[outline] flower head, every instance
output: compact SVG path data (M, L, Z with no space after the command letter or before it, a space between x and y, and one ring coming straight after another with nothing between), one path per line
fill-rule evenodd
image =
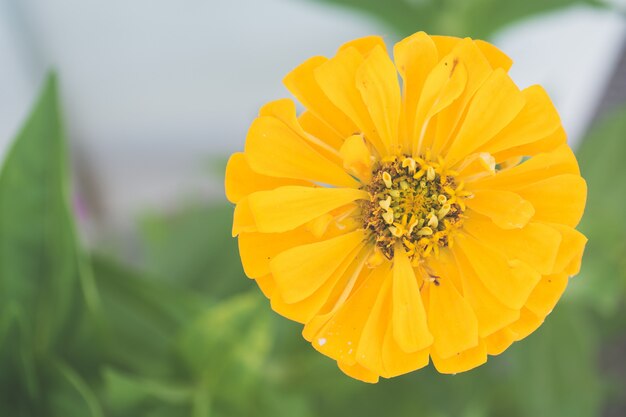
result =
M536 85L520 91L507 74L512 61L494 46L481 41L427 35L421 31L395 44L392 62L380 37L361 38L343 45L333 58L312 57L285 77L286 86L306 109L298 116L292 100L278 100L265 105L249 129L244 152L232 155L226 171L226 194L236 205L233 225L246 275L256 280L276 312L304 324L303 336L321 353L335 359L343 372L368 383L413 371L432 362L440 373L455 373L472 369L534 331L555 306L571 276L578 272L586 238L574 229L583 213L587 190L556 111L544 90Z

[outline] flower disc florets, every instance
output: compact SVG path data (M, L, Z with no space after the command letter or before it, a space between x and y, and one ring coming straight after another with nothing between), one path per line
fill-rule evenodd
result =
M456 173L450 170L443 170L438 162L428 162L422 158L394 157L380 162L373 172L372 181L364 188L370 193L370 200L364 203L363 214L364 228L371 231L377 246L386 258L392 259L396 244L402 244L408 255L415 260L429 256L452 243L452 232L460 227L465 209L464 199L471 195L463 189L463 184L456 184Z

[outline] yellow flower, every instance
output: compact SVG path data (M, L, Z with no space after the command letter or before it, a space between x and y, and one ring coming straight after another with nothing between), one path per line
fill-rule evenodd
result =
M295 104L286 98L265 105L249 129L244 152L232 155L226 171L226 194L235 205L233 236L239 236L240 255L247 276L255 279L277 313L304 324L303 336L320 352L336 360L342 372L369 383L422 368L431 360L440 373L457 373L472 369L532 333L553 309L571 276L578 272L586 238L574 229L583 214L587 190L553 104L540 85L520 90L506 74L512 61L497 48L483 41L426 35L421 31L395 44L391 61L380 37L367 37L344 44L331 59L319 56L307 60L286 76L284 83L306 109L297 117Z

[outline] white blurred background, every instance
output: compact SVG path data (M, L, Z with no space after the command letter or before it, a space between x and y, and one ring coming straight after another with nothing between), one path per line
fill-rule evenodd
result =
M269 100L289 95L280 82L287 72L311 55L331 55L338 45L350 39L370 34L382 34L390 44L397 40L387 28L366 17L327 5L303 0L243 0L228 2L209 0L110 0L106 2L89 2L78 0L0 0L0 154L4 152L30 107L46 71L53 67L59 74L66 121L78 176L77 192L89 216L92 236L129 229L138 215L148 210L167 209L193 198L222 198L222 184L210 178L211 164L243 146L246 130L260 105ZM492 40L515 59L512 75L520 86L542 83L554 99L574 147L589 125L623 51L626 26L618 13L579 6L522 21L501 31Z

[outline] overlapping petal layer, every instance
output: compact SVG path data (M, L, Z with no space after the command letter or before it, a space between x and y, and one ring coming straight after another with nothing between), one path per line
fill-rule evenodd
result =
M420 31L395 45L392 62L380 37L363 38L344 44L333 58L313 57L292 71L283 81L306 110L298 117L294 103L284 99L264 105L249 131L244 152L232 155L226 172L226 195L236 206L232 233L239 236L240 253L246 274L256 280L276 312L304 324L303 336L320 352L336 360L343 373L370 383L425 367L430 360L441 373L455 373L472 369L534 331L552 310L566 288L569 277L578 272L586 238L575 230L585 207L586 187L573 154L569 148L557 113L545 91L539 85L520 90L507 75L512 60L495 47L483 41L426 35ZM395 160L419 181L400 184L404 187L448 175L454 178L455 190L442 182L438 190L440 205L422 223L394 215L388 201L374 199L381 190L369 184L378 177L391 190L391 179L376 174L375 168ZM444 223L446 235L434 252L412 250L417 240L405 239L416 226L424 240L439 231ZM396 244L382 252L377 227L388 227ZM373 210L387 216L381 226L372 227L366 214ZM456 204L453 227L447 218L451 204ZM416 160L425 168L416 173Z

